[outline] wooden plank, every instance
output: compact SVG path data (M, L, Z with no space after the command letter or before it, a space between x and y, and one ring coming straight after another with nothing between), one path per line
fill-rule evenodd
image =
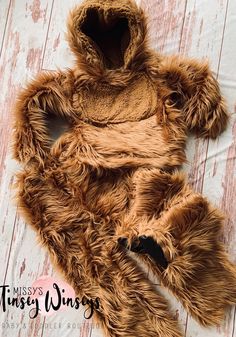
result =
M3 41L6 29L7 22L8 18L8 15L10 7L10 0L0 0L0 36L0 57L1 57L3 45Z
M3 262L0 269L0 281L2 285L5 278L6 271L9 261L9 257L10 251L12 244L12 240L13 230L15 225L16 219L16 208L12 201L14 193L13 194L12 188L14 180L13 175L15 171L16 165L14 161L9 159L6 164L3 175L4 177L3 182L1 186L0 193L0 203L1 219L0 228L1 232L0 239L0 246L1 248L0 253L0 257Z
M2 53L0 61L1 87L0 97L1 105L0 117L1 119L1 138L0 161L1 191L0 198L1 224L1 246L0 257L3 262L1 265L1 284L9 284L12 286L30 286L40 272L47 272L48 266L48 259L45 253L40 249L35 247L35 234L27 227L27 231L22 220L19 220L12 198L13 193L12 188L14 174L19 168L11 158L11 154L9 148L11 136L12 115L11 111L15 100L16 94L20 87L28 80L30 75L39 71L45 44L52 0L23 0L21 1L12 1L9 10L9 14L5 34ZM1 322L16 323L21 324L18 330L0 326L0 335L6 337L13 336L17 331L17 336L34 336L40 331L37 327L37 323L44 320L40 319L30 322L29 318L18 309L12 308L5 313L1 315Z
M17 91L23 83L25 83L30 73L40 69L36 69L40 59L39 50L43 51L47 28L45 21L48 17L46 16L35 23L30 8L31 4L26 1L20 4L19 2L13 3L9 13L9 18L5 38L3 54L0 61L1 87L0 95L1 107L0 115L1 121L1 143L0 160L1 194L1 198L0 202L1 208L1 217L6 220L2 222L1 231L2 229L2 240L6 243L0 253L0 257L5 261L6 253L9 249L10 240L14 222L13 220L15 212L13 209L8 209L7 203L11 200L10 190L12 183L12 175L14 172L14 166L17 168L16 164L11 161L11 154L9 150L9 143L11 128L12 117L11 110L14 103ZM27 66L27 61L32 50L38 50L38 55ZM42 11L46 14L49 3L45 0L41 2ZM1 272L1 277L4 275Z
M196 1L188 0L182 38L180 48L181 53L188 56L202 58L208 58L212 67L217 77L217 72L220 60L222 43L223 39L225 19L227 6L227 2L217 1L206 1L202 0L197 2ZM186 171L189 172L189 179L195 190L202 192L203 188L203 184L206 167L207 153L209 141L199 139L196 141L192 136L188 142L187 153L187 157L191 164L185 167ZM215 336L213 337L222 336L222 330L229 332L229 337L232 332L232 310L229 315L225 320L221 328L205 329L201 328L191 317L188 317L186 332L186 337L208 336L206 337Z
M49 274L51 265L47 254L46 253L37 242L36 235L29 226L25 224L23 220L17 216L16 223L13 235L11 250L6 277L3 283L10 286L12 292L13 287L31 287L33 283L39 276ZM29 310L32 308L26 308L22 311L12 306L6 313L2 313L1 317L2 321L16 324L20 324L17 331L19 337L41 335L44 318L40 316L32 320L29 317ZM0 336L7 337L13 334L10 329L3 329ZM11 296L13 296L11 292Z
M210 141L206 158L206 165L202 191L211 201L225 211L227 218L225 228L224 239L231 254L231 258L235 263L236 259L235 241L236 239L236 230L235 226L236 210L234 206L236 194L236 147L235 138L236 124L235 107L236 87L235 89L236 74L231 72L235 65L236 49L233 40L234 32L236 28L236 5L235 1L230 0L227 10L227 18L224 34L223 47L220 51L221 56L219 60L219 78L222 90L228 102L229 111L233 113L230 125L225 133L216 141ZM196 337L202 336L211 337L215 337L220 336L229 337L233 336L233 331L235 324L235 311L233 307L226 316L222 325L215 329L206 330L201 328L191 319L188 321L187 336Z
M45 37L47 33L47 23L50 13L50 5L52 0L41 0L41 3L35 0L25 1L21 2L13 2L10 9L8 22L6 30L5 39L3 46L3 53L0 62L1 86L0 98L1 104L0 118L1 120L1 135L2 141L1 146L0 169L0 176L9 143L8 139L10 132L11 120L12 116L11 111L18 89L29 79L29 75L35 74L39 71L44 48L45 41Z
M222 41L222 36L223 32L227 1L217 0L211 0L207 1L203 0L187 0L185 21L183 26L183 30L180 47L180 53L191 57L204 58L210 59L212 69L216 71L218 66Z
M148 25L150 40L151 45L158 51L163 52L167 54L174 54L178 52L180 44L185 14L186 4L187 0L150 0L148 1L144 0L140 0L140 6L144 9L148 16Z
M103 331L101 325L100 327L99 323L94 323L93 326L92 330L91 337L104 337Z
M200 59L208 59L210 63L211 68L217 77L218 64L219 65L225 18L227 5L227 1L215 0L206 1L202 0L197 1L193 0L188 0L186 10L186 14L180 48L181 54ZM195 137L190 137L187 149L187 157L191 165L186 165L185 168L189 174L189 178L195 189L200 192L202 191L203 179L205 172L205 166L208 144L208 140L199 139L195 140Z
M70 0L58 2L54 7L52 15L52 19L50 23L50 28L48 36L47 41L43 63L43 69L54 70L58 68L62 68L71 67L74 65L74 57L72 53L69 48L68 44L66 40L66 24L68 15L70 10L75 6L81 3L83 0Z
M232 255L232 259L236 262L236 249L235 245L236 235L236 225L235 221L236 217L235 199L236 195L236 97L236 72L231 70L234 69L236 56L236 48L234 42L234 33L236 29L236 1L230 0L225 30L225 36L222 50L222 54L219 69L219 79L222 90L226 100L231 117L230 124L222 136L215 142L209 141L208 158L206 165L206 174L204 178L204 184L203 188L204 194L208 195L226 214L225 235L225 241L228 246L229 251Z

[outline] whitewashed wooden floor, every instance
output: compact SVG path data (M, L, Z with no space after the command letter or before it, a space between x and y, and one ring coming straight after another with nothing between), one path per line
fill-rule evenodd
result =
M55 275L48 257L36 242L34 233L19 217L17 209L12 200L13 175L17 168L16 163L11 159L10 148L12 120L12 107L18 89L41 69L51 70L72 65L73 58L64 39L66 17L70 8L80 0L0 0L0 114L1 118L0 179L1 188L0 197L0 284L8 284L12 286L30 286L41 275ZM226 220L224 238L232 259L236 262L236 208L235 204L236 194L236 0L140 0L140 4L146 11L149 17L150 40L153 47L165 53L179 53L200 58L208 58L225 94L232 117L228 130L217 141L204 141L191 138L188 145L188 153L189 163L186 167L189 173L190 180L196 190L200 191L226 212ZM4 315L0 307L0 337L31 337L35 336L46 337L68 336L73 337L102 337L102 332L89 321L83 320L82 315L73 310L47 318L41 317L30 321L26 312L11 307ZM235 308L226 315L223 325L215 329L203 329L189 317L179 304L169 296L174 310L182 323L186 337L236 337L235 320ZM70 329L67 324L77 324Z

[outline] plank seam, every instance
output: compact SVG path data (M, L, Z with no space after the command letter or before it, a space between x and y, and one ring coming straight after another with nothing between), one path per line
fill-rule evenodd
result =
M7 260L5 273L4 277L3 284L5 284L8 271L9 264L11 253L13 241L13 239L15 231L17 216L18 212L17 214L17 210L16 209L15 220L14 218L14 223L12 231L11 239L8 255ZM18 210L18 207L17 208Z
M225 15L224 23L223 28L222 38L220 50L219 60L218 64L217 73L217 78L218 80L219 72L220 68L221 60L222 53L224 40L226 25L228 14L229 0L227 0Z
M188 321L189 315L187 314L186 318L186 322L184 336L186 337L187 331Z
M219 75L220 66L221 62L222 51L223 49L223 45L225 33L226 22L227 20L228 8L229 0L227 0L225 14L223 29L222 34L222 38L220 50L219 59L216 75L216 79L218 79ZM207 142L206 153L205 162L204 160L203 177L201 186L201 190L200 192L202 193L205 181L206 163L208 156L210 141L208 138Z
M42 329L41 336L39 337L43 337L44 331L44 329L46 318L45 316L43 319Z
M186 16L187 6L188 0L185 1L184 16L182 26L181 28L180 39L178 51L180 54L182 42L183 33L185 22Z
M234 309L234 314L233 323L232 336L233 337L234 337L235 325L236 311L236 306Z
M221 45L220 49L218 65L216 75L216 79L218 79L219 75L220 66L221 62L222 51L223 49L223 45L225 33L226 24L228 11L229 0L227 0L224 22L223 27ZM203 191L205 180L206 166L206 162L208 157L210 140L208 138L207 140L206 153L205 158L203 172L203 178L202 180L200 192L202 193ZM236 313L236 308L234 312L233 326L232 337L234 336L235 317ZM187 329L187 323L186 326L185 337L186 337Z
M219 57L218 66L216 74L216 79L218 79L220 66L221 60L222 51L223 47L223 43L224 39L225 31L227 17L228 9L229 0L227 0L225 14L224 22L223 26L222 37L220 50ZM206 153L204 162L203 171L203 176L201 184L200 192L202 193L203 191L205 180L206 164L208 156L210 141L209 137L207 140L206 151Z
M188 0L186 0L185 3L184 12L183 21L180 34L180 38L178 52L179 53L181 52L181 48L183 36L184 26L185 26L186 18L187 8ZM184 336L186 337L188 321L188 312L186 315L185 323L185 327Z
M10 0L9 3L8 7L6 20L5 22L3 35L1 44L0 53L0 59L2 54L3 48L3 47L5 39L6 32L7 26L9 19L9 15L12 2L12 0Z
M48 25L45 41L42 57L42 61L41 63L40 70L42 70L44 62L45 55L46 51L47 44L49 32L52 16L52 14L54 6L54 0L52 0L51 10L50 13Z

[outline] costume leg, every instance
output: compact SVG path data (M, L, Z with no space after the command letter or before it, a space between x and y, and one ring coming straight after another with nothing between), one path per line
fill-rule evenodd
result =
M136 189L133 205L130 212L124 219L123 225L117 229L117 236L126 248L133 250L135 244L137 254L145 260L153 271L160 279L163 285L170 289L177 298L181 301L184 306L203 326L217 324L223 319L226 306L236 304L236 268L230 261L219 239L223 222L223 215L215 208L201 195L192 191L185 181L183 175L178 172L172 174L164 173L159 170L143 170L133 177ZM156 255L152 254L156 249Z
M92 300L99 299L99 307L94 309L97 320L102 324L107 336L114 337L135 337L139 336L162 337L180 337L183 335L178 331L177 322L169 314L166 302L160 294L155 290L142 271L118 244L113 235L114 230L111 223L90 213L81 202L80 188L72 191L68 188L69 182L65 174L60 174L60 166L57 170L49 170L45 167L41 175L31 166L18 176L19 201L20 207L28 223L30 223L37 232L43 244L48 250L54 262L66 279L73 287L78 297L85 297ZM75 187L77 182L73 180ZM85 180L80 178L80 182Z

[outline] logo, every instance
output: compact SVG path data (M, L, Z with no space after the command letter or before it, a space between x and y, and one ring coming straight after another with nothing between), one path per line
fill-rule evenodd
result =
M30 309L29 316L32 320L40 314L44 316L51 316L57 312L64 311L70 307L76 310L83 309L84 311L84 319L91 319L95 310L99 309L100 304L98 299L100 298L90 299L84 296L83 298L76 297L74 289L70 285L63 281L47 276L42 276L34 282L31 287L14 287L12 290L9 285L4 285L0 286L0 299L3 312L6 312L7 308L11 307L15 307L21 310L25 310L28 306Z

